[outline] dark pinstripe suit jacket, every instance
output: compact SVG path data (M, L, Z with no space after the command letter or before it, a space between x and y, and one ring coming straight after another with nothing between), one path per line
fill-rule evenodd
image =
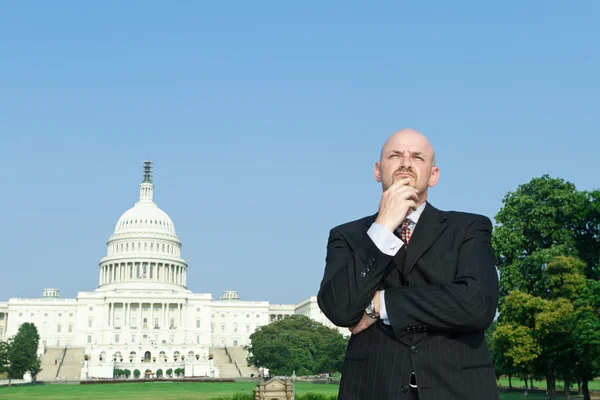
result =
M328 318L338 326L352 326L358 322L377 289L385 289L386 306L391 326L383 325L382 320L350 339L343 368L339 400L367 400L406 399L411 375L414 370L421 400L498 400L495 376L484 334L495 316L498 298L498 282L491 242L492 223L484 216L455 212L442 212L427 203L408 246L394 257L383 254L366 234L376 215L342 225L331 230L327 250L326 268L318 297L319 306Z

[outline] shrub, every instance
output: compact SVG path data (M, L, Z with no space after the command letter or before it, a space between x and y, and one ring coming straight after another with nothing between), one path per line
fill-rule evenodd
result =
M321 394L309 392L301 396L296 396L296 400L329 400L328 396Z
M158 377L162 377L163 373L163 370L162 369L158 369L156 372L156 376Z
M139 376L141 375L141 373L139 369L135 369L134 372L134 376L136 379L140 377Z
M171 377L173 373L173 369L170 368L166 370L166 375L170 377Z
M123 372L126 378L128 379L130 377L131 373L132 372L128 369L125 369Z

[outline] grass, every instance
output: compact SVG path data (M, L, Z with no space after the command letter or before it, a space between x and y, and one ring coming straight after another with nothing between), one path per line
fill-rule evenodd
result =
M510 381L512 381L512 388L524 388L525 386L524 382L519 379L514 378ZM600 390L600 380L589 381L589 390ZM534 380L534 388L539 389L546 389L546 380L538 381ZM508 378L502 378L499 380L501 386L505 388L509 388L509 383ZM563 391L563 381L557 381L557 390ZM578 385L574 384L571 387L572 390L576 390Z
M250 393L255 386L255 382L216 383L163 382L150 382L146 383L79 385L58 384L8 387L0 387L0 397L4 400L28 400L32 399L53 400L72 400L76 399L95 400L103 399L186 400L208 400L221 396L229 396L241 392ZM339 386L331 384L317 384L298 382L296 386L296 394L303 394L309 392L320 393L328 395L336 395ZM523 399L523 393L500 393L500 400L510 400ZM537 400L548 399L545 394L530 394L526 399ZM564 398L559 392L558 399Z

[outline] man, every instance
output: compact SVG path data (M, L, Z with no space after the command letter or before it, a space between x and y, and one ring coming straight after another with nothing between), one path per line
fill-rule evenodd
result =
M435 152L426 137L413 129L404 129L391 136L383 146L380 159L374 167L375 179L382 184L383 193L377 214L331 229L327 249L326 268L318 296L319 307L335 325L349 327L352 332L342 370L339 400L354 400L416 399L424 400L491 400L498 399L494 372L484 334L495 316L498 298L498 283L491 242L491 223L488 218L473 214L440 211L427 202L428 188L436 185L440 174L435 162Z

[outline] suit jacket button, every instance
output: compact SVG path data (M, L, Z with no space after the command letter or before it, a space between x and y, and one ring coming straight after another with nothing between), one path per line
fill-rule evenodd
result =
M365 271L361 271L360 274L360 275L362 278L366 277L366 272Z
M418 352L418 348L417 347L413 345L410 349L413 354L416 354Z
M408 392L409 388L407 385L403 385L402 387L401 385L401 389L400 387L401 392L406 393Z

